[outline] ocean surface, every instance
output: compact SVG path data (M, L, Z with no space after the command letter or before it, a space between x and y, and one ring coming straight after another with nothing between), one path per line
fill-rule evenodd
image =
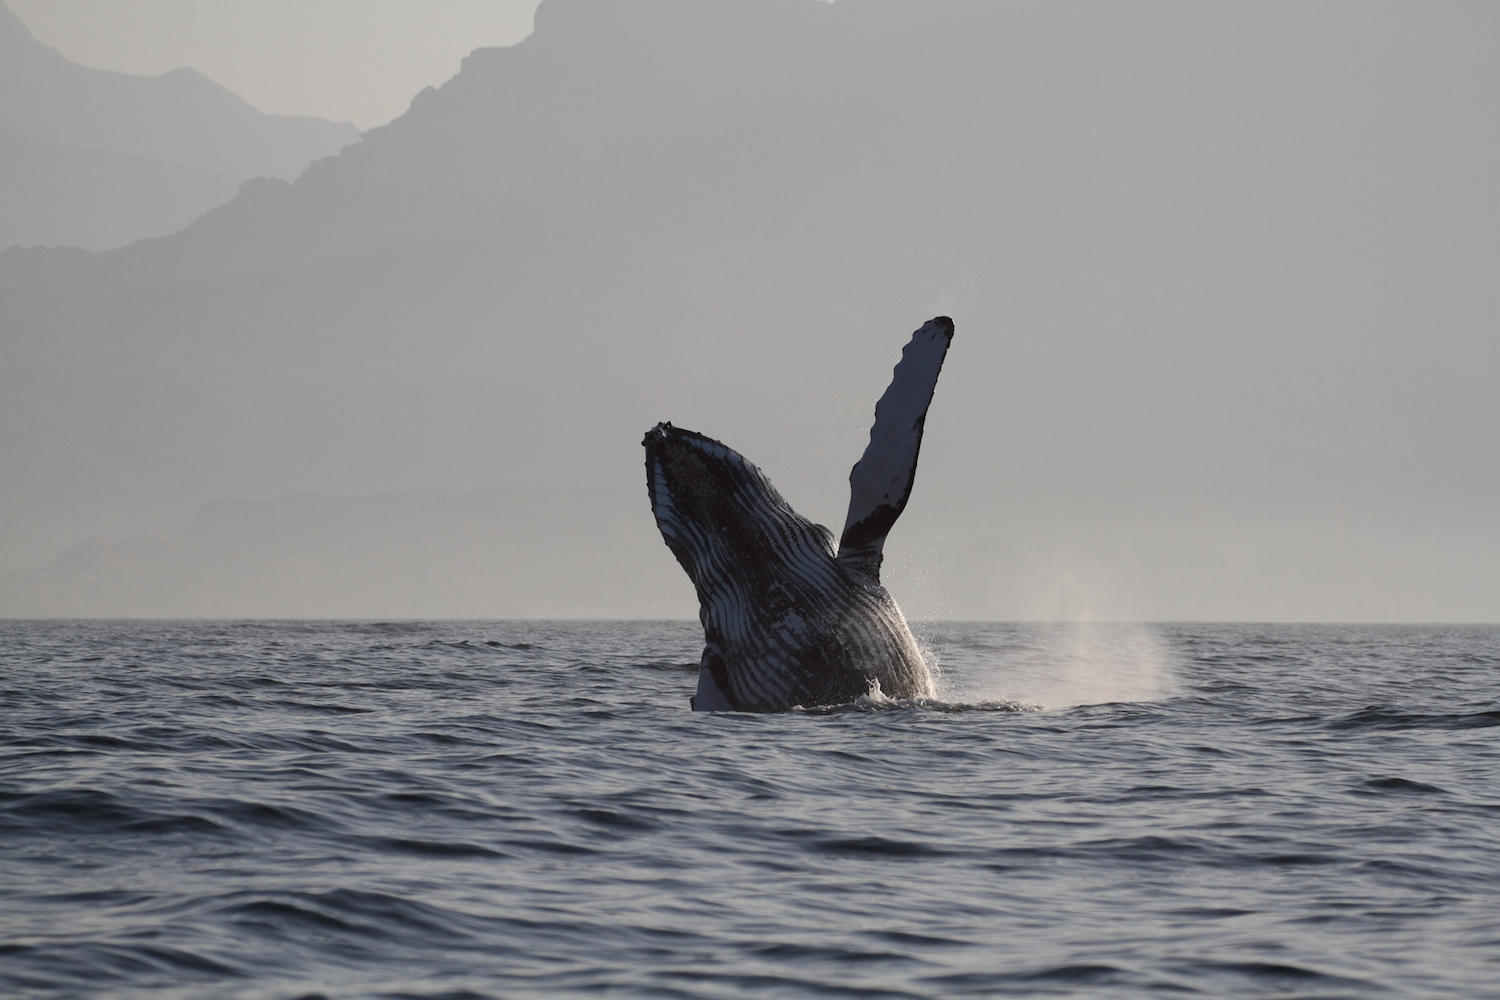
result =
M1500 997L1500 627L934 624L917 629L939 670L939 699L765 715L690 714L701 635L693 622L0 622L0 996L169 998L424 997Z

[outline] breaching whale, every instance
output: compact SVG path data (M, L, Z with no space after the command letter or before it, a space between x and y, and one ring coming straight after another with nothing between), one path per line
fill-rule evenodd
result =
M914 332L876 409L869 444L850 474L851 500L837 552L831 531L798 515L757 467L728 446L699 433L660 423L645 435L647 482L653 514L663 538L696 587L705 639L694 711L773 711L850 702L874 689L896 699L932 695L931 677L899 607L879 582L884 541L910 497L928 407L954 330L953 320L941 315Z

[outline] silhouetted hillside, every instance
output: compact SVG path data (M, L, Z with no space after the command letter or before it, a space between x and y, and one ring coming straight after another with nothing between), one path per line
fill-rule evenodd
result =
M0 396L8 467L0 567L36 568L89 537L177 536L202 502L311 492L350 496L435 487L460 492L514 481L572 493L640 489L640 432L662 418L721 437L762 465L799 511L837 523L871 409L910 330L941 311L959 330L930 418L919 483L888 554L914 580L930 570L969 582L947 608L971 616L1046 614L1038 574L1079 591L1057 613L1265 615L1264 609L1381 607L1380 616L1426 615L1440 593L1465 617L1500 615L1500 581L1464 567L1473 552L1500 556L1500 451L1493 281L1500 231L1490 180L1500 146L1489 104L1500 74L1495 10L1328 3L1106 5L975 0L544 0L532 36L512 48L477 50L446 85L417 95L408 113L287 182L259 181L179 234L95 255L0 252L0 321L6 329ZM1338 538L1337 552L1371 552L1374 570L1287 539Z
M0 198L0 246L74 244L98 250L176 231L205 211L228 200L242 181L255 175L293 179L314 159L329 155L358 138L357 128L316 118L265 115L195 71L183 67L152 78L81 67L34 39L19 18L0 2Z
M43 570L0 576L0 605L11 615L46 617L463 617L690 617L695 609L691 599L662 601L668 566L643 575L641 566L659 542L653 525L637 517L635 492L564 494L532 488L505 487L458 493L434 490L356 498L298 495L267 501L221 501L201 507L178 542L136 537L110 545L94 541L76 547Z

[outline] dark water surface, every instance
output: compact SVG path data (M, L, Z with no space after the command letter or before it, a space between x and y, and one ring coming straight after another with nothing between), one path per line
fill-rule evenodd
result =
M689 714L700 633L687 623L7 623L0 637L0 996L177 998L646 996L653 997L991 996L1500 997L1500 627L933 625L921 631L942 668L941 702L765 716Z

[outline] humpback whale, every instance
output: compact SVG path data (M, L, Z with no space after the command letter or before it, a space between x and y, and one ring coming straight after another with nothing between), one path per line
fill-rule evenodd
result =
M798 515L756 466L727 445L701 434L661 422L644 436L648 491L655 520L665 542L696 587L705 639L694 711L773 711L850 702L876 688L894 699L931 696L932 679L902 613L879 580L885 539L910 497L928 407L954 330L952 319L940 315L914 332L876 409L868 446L850 474L851 500L837 551L831 531Z

